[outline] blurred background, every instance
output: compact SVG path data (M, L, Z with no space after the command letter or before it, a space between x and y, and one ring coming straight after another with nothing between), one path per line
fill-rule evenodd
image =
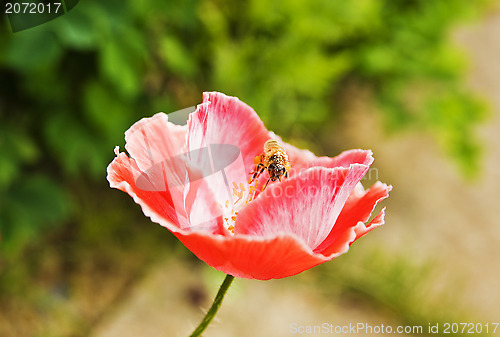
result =
M150 221L127 194L109 188L105 169L114 157L113 147L124 145L124 133L135 121L160 111L171 112L201 103L202 91L219 91L239 98L254 108L268 127L288 142L328 157L351 148L370 148L375 153L375 168L363 183L367 188L378 179L395 187L390 197L380 207L387 206L386 224L354 244L348 254L291 278L270 281L236 280L207 336L290 336L290 324L306 325L364 323L374 325L420 325L468 322L484 324L499 322L500 234L497 215L500 154L500 2L491 0L449 0L269 1L203 0L175 1L85 0L59 19L13 34L6 16L0 21L0 337L15 336L187 336L199 322L225 276L193 257L168 231Z

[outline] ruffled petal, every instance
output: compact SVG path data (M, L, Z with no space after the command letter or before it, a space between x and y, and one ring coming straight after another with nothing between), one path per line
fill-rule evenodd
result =
M375 228L380 226L384 224L385 212L386 208L384 207L374 219L367 225L366 224L362 222L358 222L358 223L354 228L356 236L355 240L354 241L363 236L367 234L367 233Z
M269 137L281 142L288 156L292 168L290 174L292 176L312 167L325 167L329 168L340 167L348 168L352 164L360 164L370 166L374 160L372 151L368 150L354 149L345 151L334 157L328 157L326 156L318 157L310 151L306 149L300 149L290 144L283 142L280 137L269 131Z
M327 156L318 157L308 150L299 149L292 145L284 143L284 147L288 155L292 169L290 173L291 176L312 167L325 167L329 168L340 167L348 168L352 164L360 164L369 166L373 163L374 159L372 155L372 151L368 150L355 149L342 152L342 153L334 157L325 157Z
M221 216L221 212L210 191L204 184L203 180L196 181L197 186L191 189L180 186L168 188L158 188L165 185L167 171L163 169L163 176L159 168L167 168L160 163L154 173L150 175L140 170L134 159L129 159L125 153L117 153L117 156L107 168L107 178L111 187L119 189L129 194L141 207L145 215L150 217L153 221L173 231L182 230L198 230L227 235L227 231L223 227ZM191 190L197 193L196 200L186 203L186 192ZM201 213L205 216L203 222L195 223L192 218Z
M368 165L353 164L348 168L337 167L332 169L322 168L312 168L292 178L271 185L254 201L250 203L238 214L235 227L235 235L244 234L267 238L277 236L284 233L294 235L303 240L309 248L314 249L326 238L331 231L346 201L356 185L368 170Z
M350 196L336 222L331 232L322 244L315 249L315 252L327 255L336 253L340 251L345 251L351 243L371 230L383 224L384 220L385 208L367 225L365 225L378 202L388 197L389 191L393 188L378 181L367 191L357 189ZM349 239L346 243L345 238L348 237Z
M215 92L203 93L203 101L190 116L188 122L188 155L191 165L202 168L203 174L208 185L211 189L217 202L223 207L224 217L229 218L237 212L238 195L244 193L243 199L247 199L249 191L248 180L251 172L254 168L254 158L262 152L264 143L269 139L268 132L260 119L253 109L236 98ZM239 190L232 193L235 185Z
M107 178L112 188L116 188L125 192L132 196L137 204L143 200L147 201L146 208L151 217L157 218L159 222L173 224L177 227L182 227L187 226L186 219L186 215L182 206L183 202L183 196L175 191L172 192L165 188L154 188L158 184L164 185L164 181L158 182L153 181L142 172L137 165L135 160L128 158L126 153L117 153L117 156L107 168ZM136 182L139 180L142 185L141 188L137 187Z
M205 148L210 145L223 144L235 145L240 150L243 166L243 168L239 167L236 173L232 174L232 170L226 170L226 173L230 175L232 180L243 181L248 180L248 174L254 169L254 158L263 151L263 145L269 138L268 132L260 119L253 109L235 97L231 97L217 92L207 92L203 94L203 103L198 106L196 111L190 115L188 122L188 147L190 151ZM228 151L221 150L212 155L212 159L214 163L223 162L227 161L227 156L231 156L233 153L227 154Z
M148 170L155 165L161 163L171 163L173 158L176 158L184 153L186 149L186 137L187 127L173 124L168 121L168 116L163 113L158 113L151 117L142 119L137 122L128 129L125 134L126 143L125 147L130 156L136 161L138 167L144 172ZM175 160L172 164L178 164Z

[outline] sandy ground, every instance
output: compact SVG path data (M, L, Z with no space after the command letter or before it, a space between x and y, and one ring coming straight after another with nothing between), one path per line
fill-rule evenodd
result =
M456 295L482 323L499 320L500 290L497 285L500 274L500 232L498 216L498 190L500 177L500 63L500 11L478 24L461 29L456 35L456 40L471 58L471 67L468 85L491 102L492 116L478 131L485 147L482 178L474 183L466 182L429 136L421 134L402 133L390 137L382 136L372 124L376 122L361 101L360 106L366 115L346 116L344 133L346 148L371 148L374 152L380 180L396 186L390 198L386 203L388 210L385 227L370 234L370 240L383 242L389 251L412 255L421 259L435 259L442 269L442 277L437 281L452 284L460 281L462 288ZM307 272L297 276L298 282L283 280L264 282L237 279L215 322L204 336L292 336L289 324L318 324L329 322L345 323L362 321L374 324L391 324L387 319L367 309L338 307L338 303L325 302L314 290L307 287ZM121 303L116 310L111 311L93 332L92 337L187 336L201 318L201 311L208 307L210 299L201 301L199 306L190 305L186 297L191 288L196 288L201 278L210 280L206 286L210 298L214 295L223 276L207 267L195 273L171 259L167 259L146 276Z

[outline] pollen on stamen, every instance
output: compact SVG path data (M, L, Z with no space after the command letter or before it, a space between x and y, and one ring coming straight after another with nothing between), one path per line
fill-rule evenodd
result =
M247 200L245 204L246 204L251 201L255 199L255 193L257 190L259 183L259 182L260 181L256 180L254 185L250 185L249 188L249 194L250 196Z
M226 227L230 232L234 234L234 224L237 218L238 213L240 209L254 199L255 195L254 195L257 190L258 185L258 181L255 181L255 184L251 184L248 188L243 183L237 184L236 182L232 182L232 195L234 198L225 201L225 207L219 204L219 205L224 211L225 217L223 217L224 222ZM232 207L229 206L232 204Z

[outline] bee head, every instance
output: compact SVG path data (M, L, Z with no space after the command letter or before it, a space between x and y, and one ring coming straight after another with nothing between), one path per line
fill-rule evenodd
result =
M282 165L273 163L268 166L268 170L269 176L271 180L273 182L277 180L282 176L283 176L285 172L285 167Z

